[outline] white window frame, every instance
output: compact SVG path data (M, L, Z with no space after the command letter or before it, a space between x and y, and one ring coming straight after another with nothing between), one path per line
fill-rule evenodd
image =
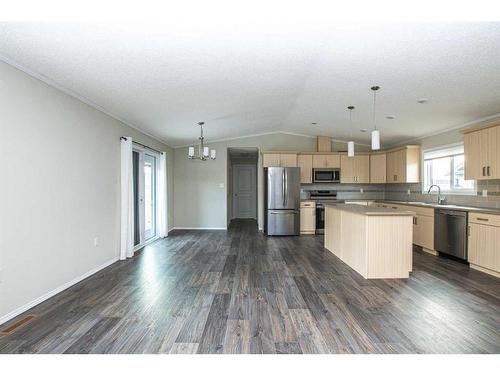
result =
M432 159L439 159L435 158L426 159L424 154L431 152L440 151L453 148L460 147L464 147L464 142L456 142L458 143L449 144L433 148L423 150L422 155L422 193L427 195L426 182L426 178L425 161ZM462 189L454 190L456 189L448 190L441 190L441 194L454 195L477 195L477 184L475 180L473 189ZM442 157L448 157L454 155L462 155L460 154L450 154Z

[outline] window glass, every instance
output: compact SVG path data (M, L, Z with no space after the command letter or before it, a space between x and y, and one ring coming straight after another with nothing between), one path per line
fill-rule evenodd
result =
M441 148L438 150L424 151L424 190L427 191L432 185L436 185L440 187L442 192L466 194L475 194L475 185L473 180L464 180L464 154L463 145L454 145L449 147Z

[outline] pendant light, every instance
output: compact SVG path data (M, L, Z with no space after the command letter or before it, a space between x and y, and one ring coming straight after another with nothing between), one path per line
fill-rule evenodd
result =
M352 141L348 141L348 157L354 157L354 141L350 140ZM350 137L352 140L352 111L355 107L351 105L347 107L349 111L350 127Z
M380 148L380 133L376 125L376 95L377 91L381 88L378 86L372 86L371 89L372 90L374 95L373 104L373 125L374 127L371 133L371 146L372 150L379 150Z

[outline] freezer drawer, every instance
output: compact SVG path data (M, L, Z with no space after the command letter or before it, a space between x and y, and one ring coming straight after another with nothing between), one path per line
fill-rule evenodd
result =
M271 236L278 235L300 235L300 211L296 210L268 210L267 215L267 229L266 233Z

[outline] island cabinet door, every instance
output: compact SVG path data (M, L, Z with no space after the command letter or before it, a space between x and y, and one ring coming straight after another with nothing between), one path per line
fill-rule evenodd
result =
M326 207L325 210L325 233L324 238L325 248L332 252L332 253L338 257L341 257L341 211L337 209L330 208Z

